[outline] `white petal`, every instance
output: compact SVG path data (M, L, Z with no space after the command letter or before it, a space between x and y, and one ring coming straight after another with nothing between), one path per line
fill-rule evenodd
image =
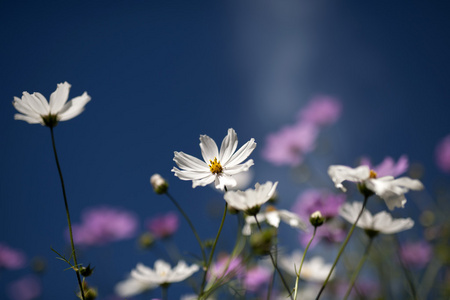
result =
M77 116L83 112L84 110L85 105L91 100L91 98L85 91L82 95L74 98L65 104L61 110L58 115L60 121L65 121L73 118Z
M50 105L50 112L51 114L55 114L59 113L68 99L69 91L71 86L69 83L65 82L63 83L57 84L57 88L52 94L51 93L49 107Z
M248 171L251 166L254 165L254 161L251 159L249 159L249 160L244 163L245 164L235 165L231 167L224 167L224 173L230 175L234 175L239 173Z
M335 184L336 188L340 188L344 193L346 190L342 183L344 181L361 182L369 178L370 170L368 166L360 166L356 168L351 168L347 166L339 165L333 165L328 168L328 173L330 177Z
M209 164L210 160L214 161L214 157L215 158L219 159L218 149L216 144L213 139L206 135L201 135L200 138L200 146L203 158L206 163Z
M30 95L29 93L25 92L23 92L23 95L22 100L25 100L25 103L35 112L40 115L46 115L48 114L48 110L42 105L41 100L34 95Z
M199 172L197 171L206 172L210 172L209 166L204 162L193 156L186 154L183 152L176 152L175 150L174 155L174 160L180 168L185 169L189 171L194 171Z
M221 164L226 164L229 160L234 152L236 151L238 143L237 135L234 129L230 128L227 135L223 140L221 146L218 159L220 160Z
M272 226L277 228L279 227L280 219L280 218L277 211L271 211L264 214L266 215L266 219L267 223L268 223Z
M230 160L225 163L224 162L224 167L226 167L230 168L242 162L252 153L256 146L256 144L253 138L245 144L236 152L231 156Z
M37 124L41 123L42 124L43 122L41 117L36 117L28 115L16 114L14 116L15 121L16 120L21 120L25 121L30 124Z
M194 180L193 181L192 187L194 188L198 186L205 186L212 183L215 179L217 177L212 174L211 174L206 177L202 179Z
M17 97L14 97L13 105L16 109L17 110L22 113L29 116L41 116L29 106L24 99L21 99Z
M216 175L215 178L215 188L217 189L224 190L225 186L228 187L233 187L237 185L236 180L232 177L225 174L220 174L222 175Z

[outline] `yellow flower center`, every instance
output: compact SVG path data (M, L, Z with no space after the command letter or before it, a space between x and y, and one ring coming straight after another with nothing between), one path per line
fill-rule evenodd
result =
M270 212L277 211L277 210L274 206L270 205L266 206L266 212Z
M215 174L219 174L223 171L223 167L221 166L220 161L219 162L215 156L214 161L210 160L210 165L209 165L211 173Z
M377 178L377 174L374 170L370 170L369 178L373 179Z

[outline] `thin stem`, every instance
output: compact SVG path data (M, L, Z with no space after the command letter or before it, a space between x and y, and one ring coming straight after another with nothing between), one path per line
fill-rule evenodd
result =
M327 284L335 267L336 267L337 263L345 248L349 240L352 235L357 223L359 220L365 208L367 201L369 197L365 196L361 211L358 215L356 220L352 226L344 242L341 247L329 273L320 290L316 298L316 300L318 300L319 299Z
M162 300L167 300L168 298L168 289L169 285L168 284L165 284L161 285Z
M303 254L300 266L298 271L297 274L295 285L295 289L294 300L298 299L297 298L298 288L298 284L302 267L307 252L316 234L317 228L317 226L314 226L314 229L313 234L310 240L307 245Z
M67 218L69 230L71 246L72 250L72 254L74 261L74 269L76 273L77 279L79 286L82 299L85 300L84 290L82 286L81 275L80 277L79 268L77 261L76 253L74 244L73 240L73 236L70 216L67 198L65 188L63 177L61 169L58 158L56 149L54 136L53 127L50 127L52 142L53 149L61 183L64 200L65 207Z
M412 277L410 270L408 268L403 262L400 256L400 251L395 251L397 252L398 259L399 261L406 278L408 283L410 287L413 298L413 299L417 300L418 299L417 292L415 287L414 280ZM400 248L400 243L397 235L395 233L394 238L394 239L397 245L397 249L399 250Z
M271 252L269 252L269 255L270 257L275 270L277 271L284 286L289 294L289 297L293 300L291 291L282 274L277 265L277 263L273 256ZM256 216L257 215L254 215L255 221L261 233L262 231L262 229L260 224Z
M348 299L349 296L352 290L360 271L366 260L368 256L374 237L370 237L369 242L366 248L363 256L360 261L351 278L349 286L346 293L344 297L344 300Z
M205 267L206 263L206 255L203 244L193 224L186 213L184 211L175 199L176 198L172 197L166 190L166 194L183 216L187 222L195 236L199 245L200 246L203 260L203 264Z
M213 258L216 246L222 230L227 213L228 207L228 205L226 201L221 223L212 247L207 264L206 264L201 286L199 298L203 297L207 274Z

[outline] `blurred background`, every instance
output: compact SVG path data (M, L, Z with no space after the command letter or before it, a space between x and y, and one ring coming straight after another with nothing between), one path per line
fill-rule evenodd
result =
M0 1L1 70L0 132L3 145L0 149L0 242L24 253L26 264L18 270L0 269L0 299L10 299L10 283L32 273L31 268L37 257L47 265L39 277L42 288L41 299L70 299L76 290L75 277L49 248L66 254L70 252L65 234L67 225L60 183L52 150L49 128L14 120L15 109L11 104L14 96L21 97L23 91L40 92L48 99L58 83L66 81L72 85L69 99L87 92L92 98L81 115L56 127L55 136L73 223L80 224L86 210L106 206L130 212L138 221L132 237L101 245L80 247L80 261L97 267L89 283L99 288L99 299L112 299L115 284L125 278L139 261L151 267L160 254L139 248L137 238L146 230L146 220L175 209L169 199L155 194L148 181L152 174L159 173L168 180L171 193L193 219L202 239L213 238L218 227L224 202L221 194L209 187L192 188L190 184L173 176L173 151L182 151L200 158L199 134L207 134L219 144L230 127L237 131L240 146L253 137L259 145L250 157L255 161L252 182L279 181L278 191L281 208L290 208L300 193L309 187L326 188L337 193L326 173L329 164L356 165L359 158L366 155L377 165L387 156L397 159L405 153L426 187L419 205L409 202L406 210L395 210L395 216L413 216L417 222L421 211L437 190L449 183L450 178L435 162L436 145L450 132L449 104L450 36L449 5L445 2L350 1L338 3L326 0L311 1ZM299 165L276 165L262 157L267 136L296 121L298 112L318 95L330 95L342 104L341 118L321 131L315 147ZM200 251L183 219L173 240L185 255ZM225 249L234 242L237 225L233 217L228 217L225 232L218 246ZM191 290L185 284L174 285L174 300ZM287 227L285 243L295 231Z

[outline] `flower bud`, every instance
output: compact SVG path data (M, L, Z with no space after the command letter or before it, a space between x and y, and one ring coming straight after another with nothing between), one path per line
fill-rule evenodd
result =
M258 255L265 255L269 254L273 244L273 240L276 235L277 230L274 228L270 228L254 233L250 238L250 245L254 253Z
M87 300L94 300L97 298L98 294L97 289L95 288L89 287L86 281L83 281L82 285L84 294L84 299ZM79 299L83 299L82 298L81 292L78 292L77 295Z
M324 222L325 218L322 215L320 211L315 211L315 212L311 214L310 219L309 219L311 224L315 227L317 227L321 226Z
M157 173L153 175L152 175L150 179L150 182L156 194L163 194L167 192L168 188L168 184L167 181L158 174Z
M80 274L84 277L88 277L92 274L94 269L96 268L94 267L95 268L91 268L90 264L86 267L81 267L79 273L80 271Z
M153 235L153 234L146 232L148 233L143 233L139 238L138 242L139 246L143 249L149 249L153 246L155 242L155 238Z

